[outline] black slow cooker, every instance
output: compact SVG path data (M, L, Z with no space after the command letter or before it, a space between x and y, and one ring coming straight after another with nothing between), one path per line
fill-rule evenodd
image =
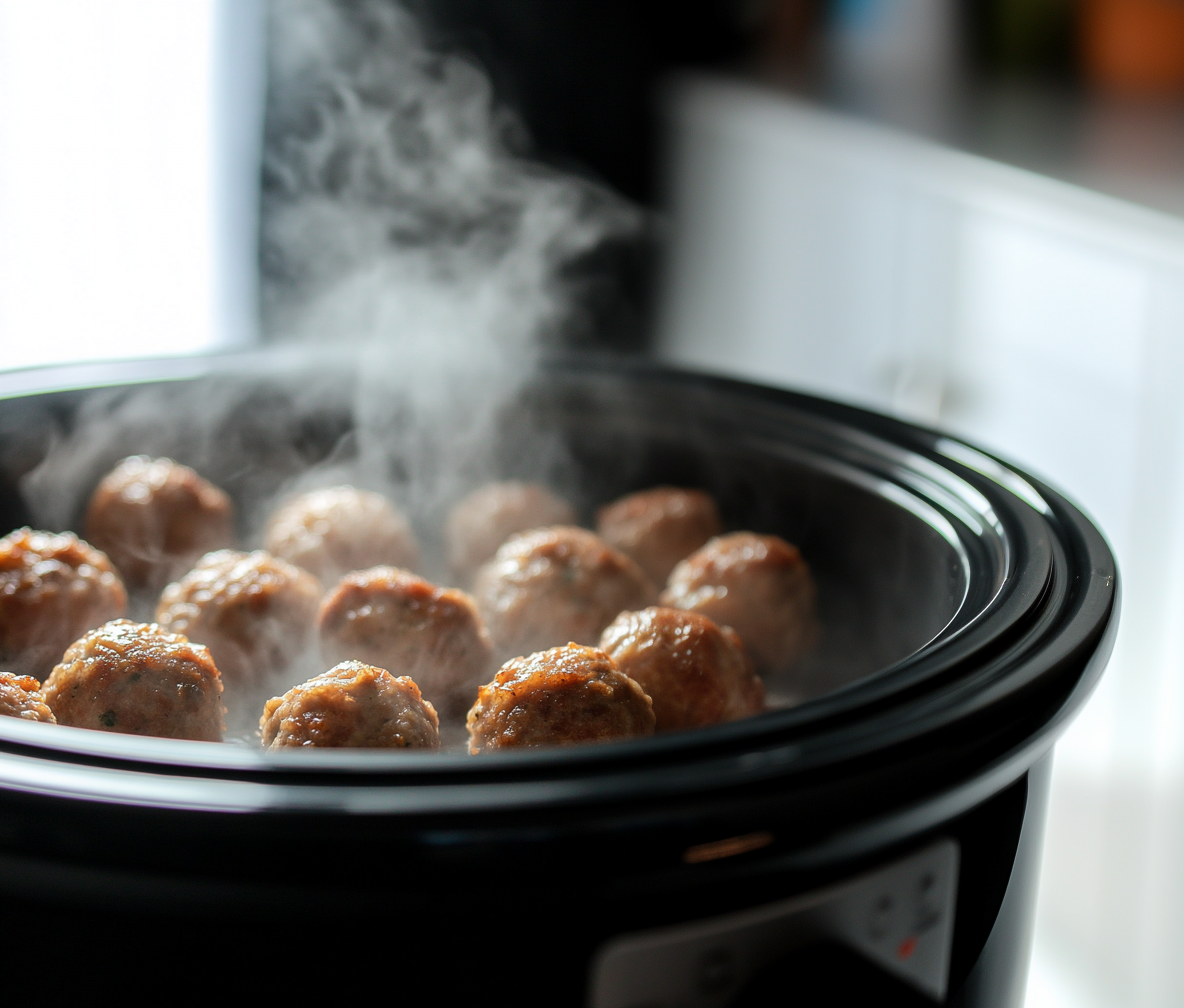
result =
M823 631L818 649L792 680L768 684L778 708L743 721L638 741L480 756L354 751L267 753L244 746L157 740L0 718L0 921L26 982L75 995L312 998L317 987L447 1003L505 1002L621 1008L746 1005L1020 1005L1053 743L1096 684L1110 651L1119 613L1116 562L1102 535L1072 503L1037 479L955 438L819 398L639 363L569 358L549 364L502 414L493 459L503 475L540 476L526 431L547 431L562 442L567 488L585 511L630 490L661 484L704 487L718 498L728 526L779 534L800 546L817 580ZM175 453L237 496L241 514L350 438L349 370L267 354L10 373L0 378L1 517L9 528L35 520L20 492L61 442L119 415L120 402L148 401L161 429L175 430ZM112 436L74 478L79 498L53 500L58 514L78 514L92 481L132 445ZM240 391L199 459L185 419L230 390Z

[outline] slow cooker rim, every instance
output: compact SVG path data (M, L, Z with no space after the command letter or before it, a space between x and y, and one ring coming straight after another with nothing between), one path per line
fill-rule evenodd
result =
M701 753L740 744L747 749L758 749L786 732L785 710L736 723L649 740L578 749L506 754L477 762L466 756L404 754L396 768L376 753L301 753L269 755L202 743L142 739L71 729L22 723L0 724L0 738L12 752L53 753L58 760L122 766L130 763L146 772L195 773L212 770L234 773L373 773L399 777L391 785L425 774L433 778L460 770L464 777L514 776L525 771L537 779L542 764L576 771L630 761L639 755L673 758L691 748ZM935 454L981 480L989 478L949 455L950 444L995 462L1002 472L1024 483L1047 509L1049 496L1064 512L1070 525L1094 534L1113 567L1113 560L1102 538L1079 510L1020 470L957 439L849 406L797 393L633 361L626 366L631 374L726 388L735 393L789 403L816 407L824 415L835 412L864 421L870 427L894 427L896 435L913 449L929 447L923 458ZM271 375L277 366L307 367L307 355L256 353L195 361L184 358L134 362L133 375L139 381L188 380L222 368L236 372L258 366ZM838 692L845 703L874 681L878 690L893 692L884 685L904 668L932 662L942 646L917 652L894 665ZM62 391L62 383L74 389L95 387L81 382L78 369L69 372L72 382L55 382L54 369L43 369L36 374L22 374L23 395ZM622 361L591 360L585 357L550 365L584 370L610 368L615 377L621 375ZM36 736L56 732L64 742L75 733L87 737L69 751L42 743ZM804 710L836 696L830 694L796 708L788 721L802 724L821 709ZM1018 500L1032 513L1040 514L1033 502L995 478L991 484L1007 492L1006 502ZM103 384L120 384L117 370L105 369ZM0 398L10 392L13 384L0 380ZM1116 570L1110 588L1117 590ZM865 428L846 423L862 433Z

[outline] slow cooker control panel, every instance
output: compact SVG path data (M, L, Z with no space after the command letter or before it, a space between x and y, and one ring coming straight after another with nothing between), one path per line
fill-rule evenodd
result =
M953 930L960 848L954 840L945 837L919 851L875 871L828 888L761 907L678 926L621 936L603 945L593 963L589 991L589 1008L726 1008L755 976L798 948L820 940L838 942L940 1004L945 998Z

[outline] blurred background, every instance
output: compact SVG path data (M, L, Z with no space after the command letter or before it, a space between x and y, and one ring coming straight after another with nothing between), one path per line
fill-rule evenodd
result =
M1032 1008L1180 1005L1184 992L1184 487L1184 0L407 0L436 48L465 55L486 69L497 99L512 111L521 152L619 191L650 211L639 234L598 253L603 283L586 285L589 319L571 341L824 394L957 432L1027 466L1078 499L1112 538L1125 577L1123 623L1113 662L1097 694L1057 748L1028 1005ZM260 177L270 96L266 0L0 0L0 367L245 348L275 338L259 309Z

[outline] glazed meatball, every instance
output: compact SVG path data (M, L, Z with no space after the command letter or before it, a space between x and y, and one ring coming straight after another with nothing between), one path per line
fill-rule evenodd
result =
M0 539L0 664L15 673L45 679L68 646L87 630L126 613L127 596L120 578L105 555L70 533L55 534L22 528Z
M352 658L411 677L437 708L460 716L470 707L481 683L488 679L492 658L491 643L471 598L459 590L438 587L413 574L388 566L349 573L323 601L319 618L322 654L332 663Z
M232 507L228 496L189 468L166 458L152 459L146 456L134 456L124 460L100 482L91 499L86 516L86 535L90 542L107 553L130 589L158 589L185 572L206 552L230 545L233 541Z
M511 535L537 528L558 525L574 525L577 519L574 508L541 485L509 481L486 485L473 492L453 508L446 523L445 534L450 565L459 584L468 585L479 567L491 559L499 548Z
M505 658L529 653L569 641L595 646L603 629L623 610L642 608L651 601L655 590L640 568L629 558L584 529L560 525L515 535L500 547L494 559L479 570L474 587L475 600L499 655Z
M206 555L187 575L164 590L157 611L156 620L166 631L182 633L208 647L224 678L232 730L253 723L263 699L274 691L292 665L309 650L321 594L320 584L312 575L263 551L248 553L224 549Z
M407 520L381 495L347 486L317 490L297 496L280 507L268 522L265 547L270 553L310 572L325 584L330 584L350 571L382 564L413 569L418 563L418 546Z
M47 705L38 680L32 677L0 672L0 716L16 717L25 720L52 723L56 722L53 712Z
M277 749L293 747L412 748L439 749L438 717L431 703L423 699L415 682L406 677L394 677L388 671L356 661L347 661L268 701L260 722L264 748Z
M44 685L44 695L59 724L121 733L220 742L223 730L222 686L218 670L206 647L191 643L184 635L167 633L155 624L145 624L119 619L92 630L71 645Z
M606 541L634 559L655 584L662 585L676 564L723 531L715 500L704 491L659 487L625 496L597 511L597 532Z
M818 631L815 609L815 586L806 563L796 547L775 536L741 532L718 537L676 566L660 599L660 605L702 613L719 624L733 627L759 672L768 673L786 669L800 659L814 644Z
M639 685L617 668L611 658L599 649L570 644L508 661L491 682L483 686L467 720L471 754L494 748L532 747L606 741L654 734L655 720L651 700Z
M637 612L622 612L602 634L600 646L622 672L638 683L652 699L657 731L688 729L750 716L764 710L764 684L754 673L739 638L729 627L720 627L701 614L667 608L653 607Z

